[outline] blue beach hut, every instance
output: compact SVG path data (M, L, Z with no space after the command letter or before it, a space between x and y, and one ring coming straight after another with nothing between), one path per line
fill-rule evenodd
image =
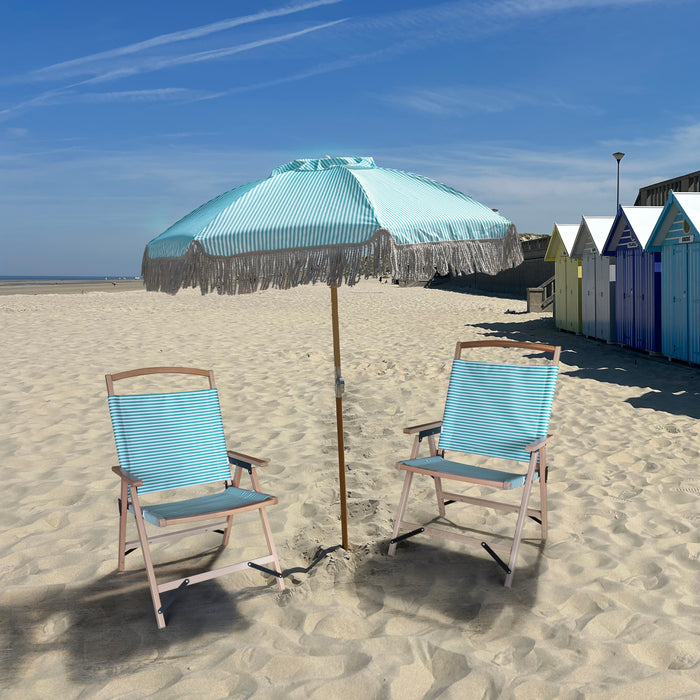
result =
M644 250L663 208L659 206L620 206L602 253L615 261L615 315L616 341L623 345L651 352L661 352L661 254Z
M610 216L600 217L583 216L577 234L572 250L572 257L581 258L581 308L582 334L609 342L615 341L615 315L614 311L615 299L615 268L609 257L603 256L602 252L615 217Z
M545 256L545 261L555 262L555 284L554 317L556 326L560 329L577 333L581 333L581 269L580 260L571 257L570 255L578 230L578 225L574 224L555 224Z
M671 191L668 199L653 230L647 246L648 252L661 252L661 351L664 355L700 365L700 192L678 193Z

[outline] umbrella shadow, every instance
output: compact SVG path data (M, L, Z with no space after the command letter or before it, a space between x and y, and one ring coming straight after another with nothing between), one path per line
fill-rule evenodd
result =
M506 608L531 609L535 605L543 560L545 545L538 540L523 539L511 589L503 587L505 572L486 554L465 545L458 550L446 547L437 539L425 535L399 543L395 556L388 556L389 540L381 546L382 555L365 560L358 568L355 575L360 609L368 616L382 610L394 617L401 616L412 619L422 618L431 624L442 618L469 625L470 630L486 631L492 627ZM457 528L471 534L476 532L467 528Z
M488 336L524 341L554 344L562 347L561 360L562 369L570 377L593 380L627 387L648 389L643 395L626 399L627 403L636 408L645 408L676 415L681 415L696 419L700 418L700 370L696 367L671 361L664 357L558 330L553 324L551 319L546 317L519 322L474 324L474 327L485 329Z
M0 659L0 677L7 682L18 676L23 666L49 651L63 651L68 675L72 681L94 683L129 674L149 663L168 656L173 648L183 649L200 646L195 642L216 634L232 634L246 630L252 624L239 613L236 602L260 593L262 587L241 589L234 595L222 588L216 580L205 581L184 590L166 614L167 627L162 631L157 628L145 573L143 569L135 571L114 572L88 584L76 587L52 586L37 594L35 599L0 608L0 634L3 650ZM187 571L168 571L176 576L192 573L191 568ZM218 558L218 550L211 559Z

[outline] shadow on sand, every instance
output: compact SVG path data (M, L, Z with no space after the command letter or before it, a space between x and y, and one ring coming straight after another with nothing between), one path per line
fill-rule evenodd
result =
M539 539L523 539L511 589L504 588L505 573L488 555L477 547L450 544L429 535L420 535L398 545L396 554L390 557L386 553L389 546L388 540L380 545L381 554L361 562L356 572L356 589L362 611L368 615L383 609L393 616L404 616L414 620L424 618L428 624L434 625L436 617L443 617L458 623L468 623L471 631L485 631L491 628L507 608L530 609L536 604L539 577L541 572L545 547ZM462 530L463 534L478 535L474 530L458 527L451 523L451 530Z
M0 677L7 683L20 673L22 666L36 660L45 652L64 651L66 671L72 681L94 683L129 674L146 663L163 661L174 653L181 654L184 649L198 647L203 639L213 634L227 635L246 630L252 623L239 615L236 602L257 595L270 595L278 590L274 583L238 590L235 596L223 589L216 580L201 582L183 591L166 615L167 629L157 629L144 569L114 572L86 585L78 587L53 586L45 588L33 599L26 599L0 609L0 636L3 642L0 657ZM176 568L156 567L160 577L192 574L192 568L182 569L180 559ZM209 568L221 552L217 549L201 570Z
M551 318L539 318L526 320L473 325L487 331L487 336L523 341L540 342L562 346L561 363L562 369L570 377L593 380L624 386L649 389L645 394L627 399L628 403L636 408L645 408L677 415L683 415L696 419L700 418L700 369L662 357L558 330L554 325Z

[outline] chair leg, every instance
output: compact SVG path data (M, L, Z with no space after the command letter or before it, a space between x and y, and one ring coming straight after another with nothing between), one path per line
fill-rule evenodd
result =
M134 488L132 491L133 506L137 529L142 551L150 589L154 611L156 618L158 629L164 629L166 625L164 614L159 611L162 605L161 600L150 551L147 534L137 495Z
M232 527L233 519L233 515L227 517L227 524L224 533L222 544L225 548L229 543L230 535Z
M276 550L268 517L265 508L261 507L259 510L263 528L268 547L269 553L273 556L274 564L274 568L278 573L282 573ZM284 578L278 576L277 581L278 587L281 592L285 590Z
M119 531L118 544L119 548L118 555L118 571L124 571L125 567L126 532L128 509L128 487L126 482L122 480L121 487L120 512Z
M396 538L399 534L400 526L404 514L413 477L413 472L407 470L404 483L397 514L392 534L392 539ZM397 543L391 543L388 552L388 556L393 556L396 551Z
M524 524L527 513L528 506L534 475L537 456L533 453L530 460L530 464L524 486L523 494L517 520L508 566L511 572L506 575L504 586L510 588L512 580Z
M446 516L445 504L445 500L443 495L441 482L441 478L437 477L433 477L435 486L439 513L442 518Z
M541 522L541 538L544 542L547 538L548 531L547 508L547 484L546 480L547 476L547 472L545 451L543 447L541 451L539 459L539 474Z

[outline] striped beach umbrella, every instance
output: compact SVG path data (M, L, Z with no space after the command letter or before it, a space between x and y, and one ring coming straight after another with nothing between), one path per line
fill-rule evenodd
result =
M143 257L142 274L147 289L175 294L180 288L199 287L202 293L236 294L272 287L284 289L307 283L325 283L331 288L342 534L342 546L348 550L346 490L342 416L343 383L340 358L337 288L342 283L353 285L363 277L386 275L407 282L432 278L433 274L485 272L493 274L522 262L522 251L515 228L508 220L463 193L420 175L377 167L372 158L299 159L275 169L269 177L227 191L193 211L148 243Z

